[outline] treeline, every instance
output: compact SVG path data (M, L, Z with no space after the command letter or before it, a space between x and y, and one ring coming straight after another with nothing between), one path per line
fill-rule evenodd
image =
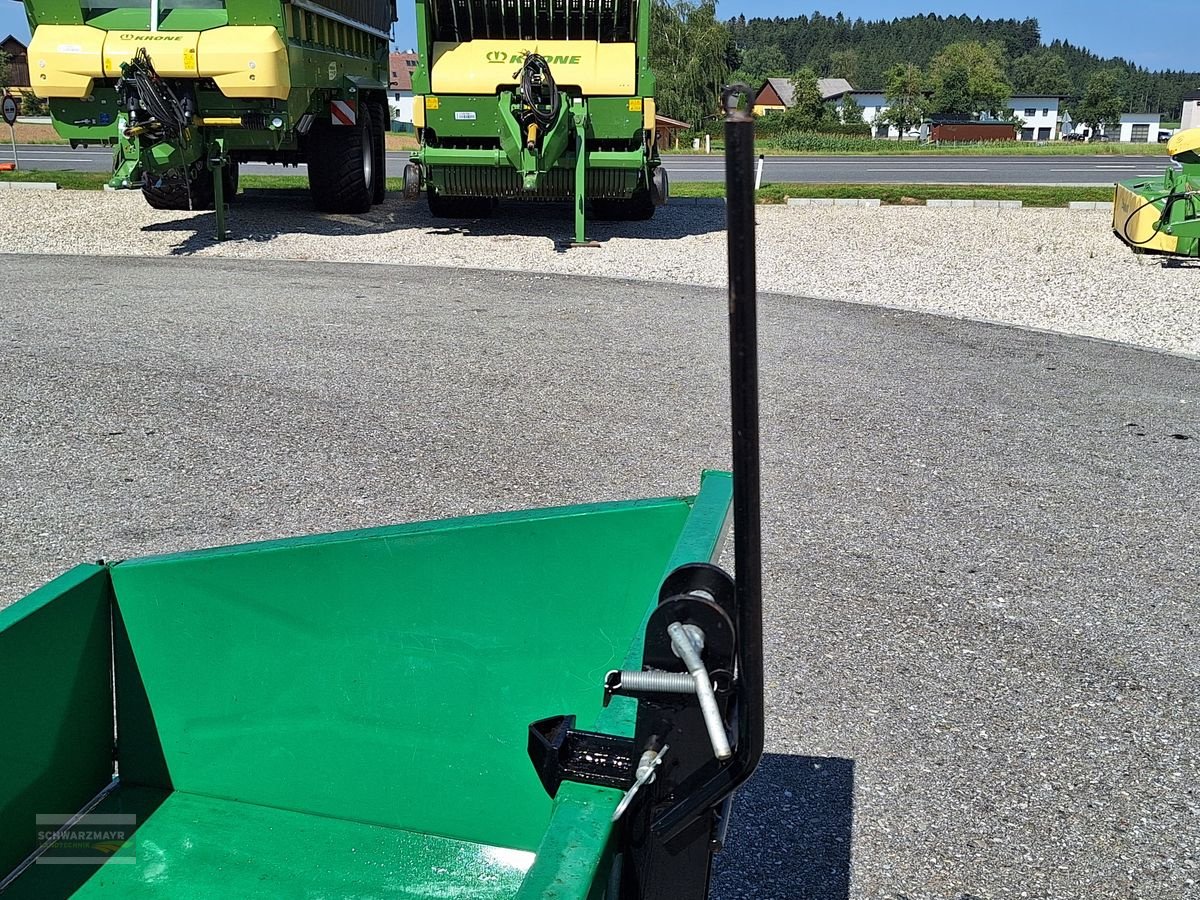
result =
M726 22L733 47L732 67L745 77L754 78L792 73L807 68L824 77L845 77L857 88L883 90L889 72L897 65L913 64L924 69L948 45L970 41L999 47L1014 94L1060 93L1069 98L1082 97L1096 72L1114 71L1126 112L1159 112L1169 119L1179 115L1185 94L1200 89L1200 72L1152 71L1119 57L1105 58L1061 40L1043 45L1037 19L983 19L979 17L926 15L874 21L816 14L793 17L753 18L738 17Z

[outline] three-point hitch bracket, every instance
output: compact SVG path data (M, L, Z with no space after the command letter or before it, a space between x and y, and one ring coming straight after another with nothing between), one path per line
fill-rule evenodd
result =
M638 699L633 738L576 730L574 716L558 716L533 723L529 730L529 754L543 784L552 797L564 780L622 789L626 792L614 814L618 855L617 894L623 900L697 900L707 896L712 856L723 844L734 792L752 775L762 754L764 737L759 442L755 252L753 121L749 111L751 90L742 84L724 91L727 203L735 579L714 565L693 562L667 575L645 629L641 670L608 672L603 688L605 705L616 695Z

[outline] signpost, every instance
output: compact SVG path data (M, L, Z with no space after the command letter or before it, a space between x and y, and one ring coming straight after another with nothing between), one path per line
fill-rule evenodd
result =
M15 137L15 123L17 116L18 106L15 98L6 93L0 103L0 113L2 113L4 121L9 125L13 151L13 169L17 170L19 166L17 154L17 147Z

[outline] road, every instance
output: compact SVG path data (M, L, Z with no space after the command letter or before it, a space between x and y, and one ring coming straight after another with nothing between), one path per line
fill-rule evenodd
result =
M1170 161L1165 157L1102 156L1098 157L931 157L927 156L879 157L770 157L764 159L764 182L857 183L952 183L975 184L1100 185L1135 177L1160 176ZM18 145L19 159L29 168L53 170L110 171L111 152L102 148L73 150L62 145ZM673 181L723 181L723 156L670 155L664 162ZM300 169L261 164L246 164L241 170L248 174L296 174ZM387 169L389 176L400 177L409 154L405 152L388 153ZM11 146L0 144L0 162L12 159Z
M739 801L727 848L718 858L714 900L941 898L1192 898L1200 836L1200 701L1196 689L1196 525L1200 492L1200 362L1107 343L866 306L765 295L761 304L768 757ZM725 295L720 289L514 272L265 260L141 259L0 255L5 284L0 363L0 604L78 561L534 505L691 493L702 468L728 466Z

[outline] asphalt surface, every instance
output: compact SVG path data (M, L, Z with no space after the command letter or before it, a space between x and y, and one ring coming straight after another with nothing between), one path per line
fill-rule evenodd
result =
M1195 600L1200 574L1200 362L1118 345L871 307L768 295L761 306L768 758L741 798L712 895L720 900L779 898L1171 898L1199 898L1200 779ZM692 492L703 467L727 467L725 294L721 290L559 276L324 263L0 256L0 492L1 604L79 560L525 506Z
M764 158L763 180L769 182L844 183L928 183L1086 185L1105 184L1136 177L1159 177L1170 163L1169 158L1112 156L1086 157L1060 156L1023 157L915 156L885 157L769 157ZM111 151L102 148L74 149L60 145L18 145L18 158L26 168L111 172ZM677 182L724 181L723 157L671 155L664 158L670 177ZM263 164L245 164L240 170L248 174L295 174L306 169ZM393 177L401 176L409 155L406 151L388 153L387 174ZM0 162L12 159L11 146L0 144Z

